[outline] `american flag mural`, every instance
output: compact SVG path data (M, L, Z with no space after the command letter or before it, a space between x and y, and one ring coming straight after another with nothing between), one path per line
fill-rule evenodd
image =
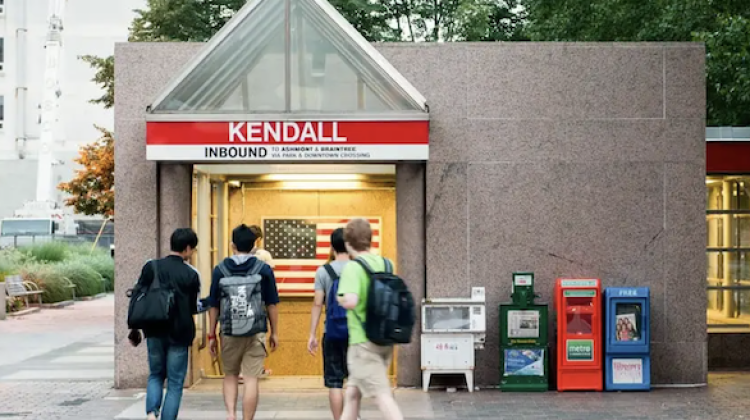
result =
M381 219L372 217L293 217L291 218L263 218L264 249L270 253L275 264L274 271L280 295L309 296L314 295L314 282L316 269L327 262L329 257L330 247L330 236L333 231L340 227L344 228L350 219L363 218L369 220L373 231L372 248L373 253L379 254L381 249Z

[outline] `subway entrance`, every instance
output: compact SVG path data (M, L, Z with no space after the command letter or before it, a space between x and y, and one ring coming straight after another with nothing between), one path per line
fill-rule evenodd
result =
M278 329L279 347L266 360L262 389L323 389L323 363L320 349L313 355L308 352L316 270L331 259L330 234L353 218L366 218L373 228L373 252L388 258L397 265L396 167L389 164L200 164L193 167L192 209L192 225L201 240L192 264L200 271L202 282L202 296L206 297L210 291L211 273L217 264L232 254L231 231L242 224L260 229L262 235L255 252L273 268L280 300ZM214 387L224 375L220 352L215 358L210 354L208 342L209 328L208 312L202 312L196 319L198 334L192 349L191 377L194 385ZM322 341L325 318L325 309L314 335ZM395 384L398 357L395 353L389 373Z

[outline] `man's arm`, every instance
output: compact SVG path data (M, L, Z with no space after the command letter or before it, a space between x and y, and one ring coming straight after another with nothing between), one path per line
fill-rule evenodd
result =
M313 306L312 308L310 332L310 337L315 337L321 316L325 297L325 294L323 290L315 290Z
M274 273L270 266L266 266L262 272L263 280L262 289L263 299L267 309L268 319L270 326L270 343L272 351L274 351L278 345L278 309L279 297Z
M346 265L341 273L339 286L337 300L341 306L348 310L353 310L359 302L360 287L357 269L362 269L355 264L351 263Z
M215 340L220 308L220 289L219 284L222 276L221 271L216 268L212 274L212 279L208 301L210 307L209 312L209 326L208 335L210 339L212 338Z
M321 267L316 271L314 287L314 298L311 316L310 337L311 341L316 335L317 330L322 312L324 302L327 291L325 289L326 286L324 280L325 272L325 268Z

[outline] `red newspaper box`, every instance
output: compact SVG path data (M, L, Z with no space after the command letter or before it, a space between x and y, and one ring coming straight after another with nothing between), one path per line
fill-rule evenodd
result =
M597 279L557 279L555 290L555 308L557 315L557 391L584 390L603 391L603 370L602 357L603 351L602 328L601 281Z

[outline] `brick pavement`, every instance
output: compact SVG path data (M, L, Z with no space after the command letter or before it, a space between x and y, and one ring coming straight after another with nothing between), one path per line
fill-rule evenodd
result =
M142 390L114 391L112 381L112 357L113 303L110 297L92 302L80 302L69 308L43 311L23 318L0 322L0 420L71 420L84 418L98 420L140 420L144 419ZM457 419L464 420L497 419L532 420L552 419L567 420L605 419L618 420L649 419L674 420L717 420L750 419L750 373L745 373L710 374L709 387L697 389L660 389L647 393L570 393L516 394L484 389L472 394L466 392L448 393L437 389L426 394L418 390L397 390L396 395L408 419ZM300 393L272 393L263 393L257 420L329 419L326 394L318 392ZM218 392L197 389L186 391L180 420L223 420L222 399ZM362 419L381 418L370 400L364 407ZM77 372L66 378L51 378L60 372Z
M646 419L675 420L719 420L750 419L750 374L746 373L711 374L709 388L688 388L658 389L645 393L561 393L553 392L528 394L518 393L502 393L496 390L481 390L472 394L466 392L448 393L444 391L436 390L426 394L419 390L397 390L397 398L408 420L437 419L482 420L492 419L535 420L623 420ZM300 393L275 393L263 393L256 420L329 419L326 394L320 392ZM188 420L223 419L222 400L218 392L186 391L179 419ZM115 420L141 420L143 416L143 401L138 401L117 416ZM362 418L366 420L381 418L370 400L365 405Z
M102 299L77 303L66 308L44 310L18 318L10 318L0 322L0 405L0 419L25 420L70 420L83 418L96 419L109 419L135 401L132 394L125 393L122 400L113 390L114 355L113 318L113 295Z

